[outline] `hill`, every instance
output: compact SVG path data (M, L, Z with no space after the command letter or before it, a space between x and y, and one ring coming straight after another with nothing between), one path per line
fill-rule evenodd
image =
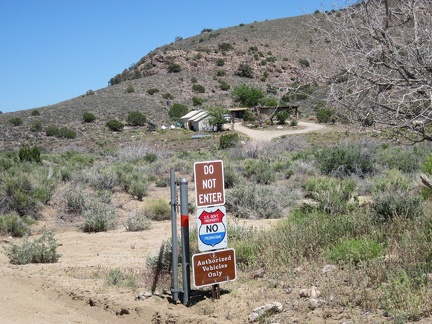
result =
M109 80L110 86L97 90L89 90L86 94L54 105L27 110L0 115L0 148L15 148L25 143L32 143L36 141L45 148L62 146L64 141L46 137L44 132L33 131L37 123L39 129L44 129L48 126L65 127L75 130L77 134L76 139L67 141L67 145L81 146L82 141L91 146L98 141L99 134L104 133L105 123L111 119L125 120L130 111L139 111L147 115L147 120L159 126L170 122L168 115L169 106L174 103L186 105L192 110L194 96L202 100L201 108L206 108L219 106L226 107L235 106L230 95L233 88L245 84L265 90L269 98L281 99L293 82L297 85L310 84L314 82L311 71L318 69L331 69L329 49L320 47L313 39L317 32L313 27L318 15L300 16L252 23L216 30L204 30L198 35L156 48L130 67ZM83 124L82 117L84 112L92 112L96 117L94 124ZM21 118L22 124L15 126L10 122L10 118Z

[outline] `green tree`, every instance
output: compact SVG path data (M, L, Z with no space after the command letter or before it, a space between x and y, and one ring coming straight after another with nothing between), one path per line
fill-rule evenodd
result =
M215 130L218 131L222 131L223 125L229 122L225 119L224 115L228 113L228 112L225 108L221 107L217 107L212 109L209 112L209 121L210 125L217 129Z
M234 101L236 103L240 104L241 106L250 108L251 107L257 106L260 102L265 96L265 93L261 89L255 88L245 85L240 85L242 86L235 87L231 94Z
M127 123L132 126L141 126L145 125L146 121L147 121L145 115L138 111L134 111L129 113L127 119Z
M84 112L83 115L83 120L85 123L89 123L93 122L96 118L94 114L89 112Z
M176 103L171 106L168 113L169 116L172 120L177 121L188 112L188 108L187 106Z
M112 131L120 131L124 128L124 124L121 122L117 120L111 120L106 123L106 127L107 127Z

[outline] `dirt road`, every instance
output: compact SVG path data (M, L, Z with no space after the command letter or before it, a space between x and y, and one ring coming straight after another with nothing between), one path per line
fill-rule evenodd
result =
M284 135L288 135L299 134L307 133L324 129L326 127L325 125L307 122L299 122L297 128L292 127L287 125L280 129L252 129L242 125L241 123L235 123L234 130L242 133L256 140L270 140L277 137Z

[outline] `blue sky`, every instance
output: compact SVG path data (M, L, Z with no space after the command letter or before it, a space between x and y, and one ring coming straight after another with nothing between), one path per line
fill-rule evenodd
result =
M312 13L317 9L331 10L331 1L311 0L304 1L290 0L220 0L216 1L200 0L174 0L168 1L132 0L0 0L0 112L9 112L34 108L53 104L79 96L89 90L96 90L106 87L110 78L121 72L157 47L173 42L178 35L185 38L199 34L205 28L217 29L249 23Z

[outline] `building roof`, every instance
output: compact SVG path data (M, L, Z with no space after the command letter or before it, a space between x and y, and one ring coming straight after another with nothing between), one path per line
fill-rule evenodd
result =
M208 112L206 111L200 111L200 113L195 115L191 118L188 120L191 122L199 121L205 118L206 116L207 118Z
M198 114L204 112L201 110L194 110L192 111L191 111L185 115L180 118L182 119L189 119Z

